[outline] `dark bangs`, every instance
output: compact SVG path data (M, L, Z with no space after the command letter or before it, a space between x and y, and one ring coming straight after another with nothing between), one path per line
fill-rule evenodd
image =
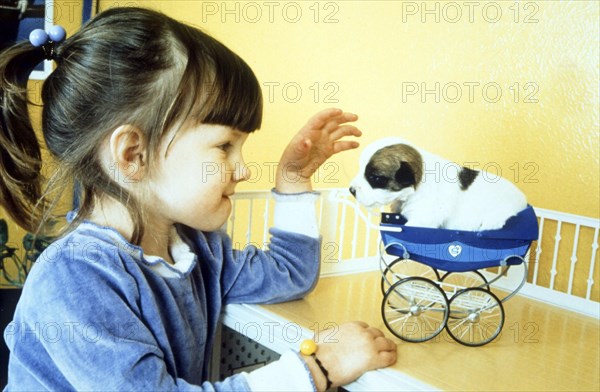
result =
M172 120L183 119L190 119L197 123L224 125L248 133L260 128L262 121L262 92L258 81L252 70L241 58L215 39L196 29L185 26L180 41L187 56L187 63L180 82L175 102L172 108ZM167 120L167 126L173 123Z

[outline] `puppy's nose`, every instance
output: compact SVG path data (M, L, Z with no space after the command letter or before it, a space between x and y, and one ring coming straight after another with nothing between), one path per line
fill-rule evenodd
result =
M356 197L356 189L354 187L350 187L349 190L351 194L355 197Z

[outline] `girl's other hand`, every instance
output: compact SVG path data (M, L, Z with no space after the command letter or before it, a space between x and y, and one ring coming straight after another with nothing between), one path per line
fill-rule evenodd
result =
M277 191L283 193L298 193L312 190L310 178L323 163L333 155L340 152L356 148L360 145L357 141L340 140L347 136L361 136L361 131L354 126L346 123L355 121L359 118L356 114L344 112L340 109L333 108L321 111L312 117L308 122L293 138L284 151L280 160L277 171L276 184Z
M368 371L393 365L397 359L397 346L395 342L385 337L382 331L363 322L355 321L340 325L338 329L321 331L316 337L324 337L323 342L316 341L318 345L316 356L328 372L329 379L334 387L345 385L354 381L364 373ZM311 357L305 357L318 387L323 391L326 381L320 370L315 370L315 364L309 363L315 360Z

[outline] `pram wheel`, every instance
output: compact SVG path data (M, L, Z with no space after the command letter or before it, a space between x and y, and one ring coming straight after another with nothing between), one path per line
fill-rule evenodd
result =
M481 288L489 291L489 287L487 279L478 271L474 270L475 271L457 272L449 272L443 275L441 281L446 284L450 285L454 287L467 288Z
M482 346L492 341L498 336L502 329L504 322L504 310L501 302L496 295L489 291L481 288L467 288L456 293L449 301L449 317L447 321L446 328L451 337L458 342L467 346Z
M445 293L438 285L428 279L420 277L410 277L396 282L387 290L382 303L382 317L387 328L397 337L408 342L422 342L432 339L440 333L446 324L449 313L448 301Z
M434 268L421 263L412 261L408 259L397 258L386 267L382 274L381 285L381 290L384 295L393 284L404 278L409 276L422 277L434 281L439 281L440 277L438 271Z

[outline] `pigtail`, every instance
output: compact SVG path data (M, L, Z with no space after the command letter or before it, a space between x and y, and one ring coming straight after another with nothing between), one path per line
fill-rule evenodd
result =
M42 51L32 46L28 41L13 46L0 53L0 204L14 221L26 230L36 232L39 228L43 213L42 190L43 177L41 173L42 163L40 145L34 131L28 111L27 82L30 74L34 67L44 59Z

